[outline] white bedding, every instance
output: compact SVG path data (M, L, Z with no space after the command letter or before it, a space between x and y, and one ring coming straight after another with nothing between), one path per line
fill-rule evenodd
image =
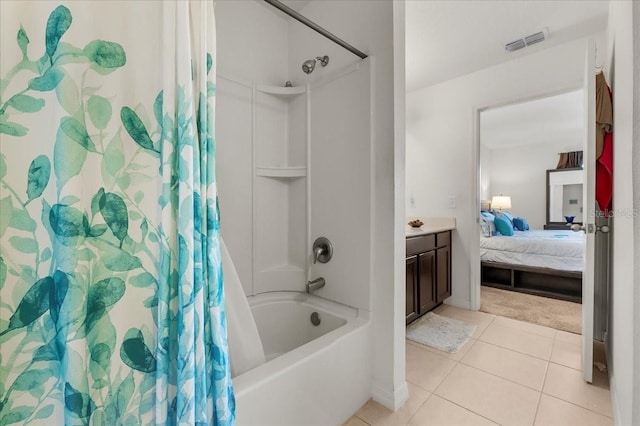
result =
M532 230L530 231L514 231L514 235L509 237L503 236L495 236L488 238L482 236L480 241L481 261L487 261L528 266L548 268L565 271L583 271L583 233L563 230Z

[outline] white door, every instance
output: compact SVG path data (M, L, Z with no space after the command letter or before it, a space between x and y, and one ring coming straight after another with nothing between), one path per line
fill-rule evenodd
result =
M593 40L588 40L585 64L584 89L584 101L585 129L583 145L584 178L583 193L584 203L583 207L584 253L584 268L582 280L582 336L583 346L582 350L583 370L583 377L586 382L592 383L593 355L594 305L594 276L595 254L595 234L596 230L595 211L595 54L595 44Z

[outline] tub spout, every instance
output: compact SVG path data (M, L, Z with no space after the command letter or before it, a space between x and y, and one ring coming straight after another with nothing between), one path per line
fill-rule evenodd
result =
M325 279L321 277L312 281L308 281L306 285L306 292L310 294L319 289L325 286Z

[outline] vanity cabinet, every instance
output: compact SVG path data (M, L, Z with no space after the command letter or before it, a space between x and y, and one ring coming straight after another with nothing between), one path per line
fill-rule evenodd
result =
M451 295L451 230L437 233L423 235L406 238L406 324L411 322L440 304Z

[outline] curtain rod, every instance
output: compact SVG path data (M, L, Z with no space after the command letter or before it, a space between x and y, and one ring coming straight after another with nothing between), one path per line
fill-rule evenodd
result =
M267 3L293 18L312 29L349 51L363 59L367 58L366 54L336 36L299 13L277 0L263 0Z

